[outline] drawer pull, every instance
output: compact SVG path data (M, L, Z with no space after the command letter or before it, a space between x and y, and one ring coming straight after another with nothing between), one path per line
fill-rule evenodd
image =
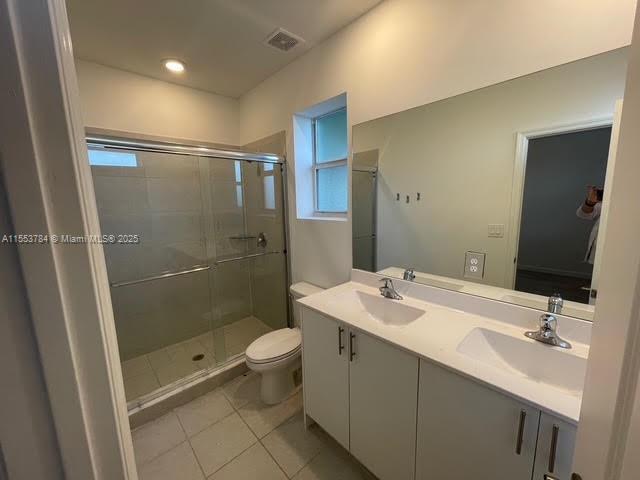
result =
M344 328L340 326L338 328L338 351L339 355L342 355L342 351L344 350L344 346L342 342L342 335L344 331Z
M551 444L550 448L549 461L548 469L549 473L554 473L556 459L557 443L558 442L559 426L557 425L553 425L552 434Z
M523 442L525 424L526 420L526 411L521 409L519 420L519 424L515 451L517 455L521 455Z
M353 341L355 337L355 334L351 332L350 331L349 338L349 345L350 357L350 361L354 361L353 360L355 356L354 343Z

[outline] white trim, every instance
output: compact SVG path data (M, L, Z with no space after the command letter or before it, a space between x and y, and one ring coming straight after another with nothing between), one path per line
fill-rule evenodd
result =
M126 407L105 264L101 245L21 244L19 251L34 327L66 478L72 480L136 480L137 476ZM2 31L3 45L11 62L3 65L0 118L4 170L8 197L16 232L91 234L99 233L96 204L84 140L84 127L80 113L79 96L64 0L26 2L19 0L0 0L0 10L8 14L11 32Z
M637 416L640 400L637 396L637 386L640 375L640 265L640 252L637 247L640 236L640 217L638 213L640 194L637 183L640 176L640 138L637 133L640 129L640 8L636 11L634 36L629 55L629 61L621 120L615 167L613 175L608 223L605 233L602 266L599 279L599 289L576 443L573 469L585 480L602 480L637 479L638 451L631 450L640 438L640 423Z
M523 195L529 140L567 133L573 133L611 126L613 122L613 116L604 116L590 119L563 124L517 133L512 188L507 246L505 280L505 288L514 289L515 287L519 238Z

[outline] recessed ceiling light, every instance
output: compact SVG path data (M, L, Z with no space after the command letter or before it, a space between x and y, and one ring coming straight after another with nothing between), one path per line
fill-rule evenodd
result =
M168 59L163 62L166 69L174 73L180 73L184 72L185 68L184 64L180 61L175 59Z

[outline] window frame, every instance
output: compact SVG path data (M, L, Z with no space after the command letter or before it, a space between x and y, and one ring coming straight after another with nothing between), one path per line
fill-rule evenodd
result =
M313 183L313 197L314 213L324 216L327 215L340 215L348 213L348 204L349 200L348 191L348 180L346 185L347 191L347 206L345 210L335 211L319 209L318 202L318 171L322 169L344 166L348 166L348 150L345 158L338 159L327 162L317 163L317 122L318 120L342 111L347 112L347 107L341 107L313 118L311 123L312 133L312 161Z

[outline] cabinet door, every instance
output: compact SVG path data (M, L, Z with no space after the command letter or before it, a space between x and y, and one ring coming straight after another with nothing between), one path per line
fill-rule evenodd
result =
M445 479L450 480L488 479L495 480L531 480L540 412L479 384L429 362L421 360L418 415L416 479L421 480Z
M540 423L534 473L533 480L545 480L550 479L567 480L571 479L573 456L575 444L576 427L545 413L542 413Z
M305 412L345 448L349 449L349 369L348 350L345 345L348 341L347 332L343 325L333 320L306 308L302 308L303 370Z
M362 333L350 331L351 362L350 369L350 452L381 480L409 480L414 479L417 409L418 371L419 359L389 344Z

